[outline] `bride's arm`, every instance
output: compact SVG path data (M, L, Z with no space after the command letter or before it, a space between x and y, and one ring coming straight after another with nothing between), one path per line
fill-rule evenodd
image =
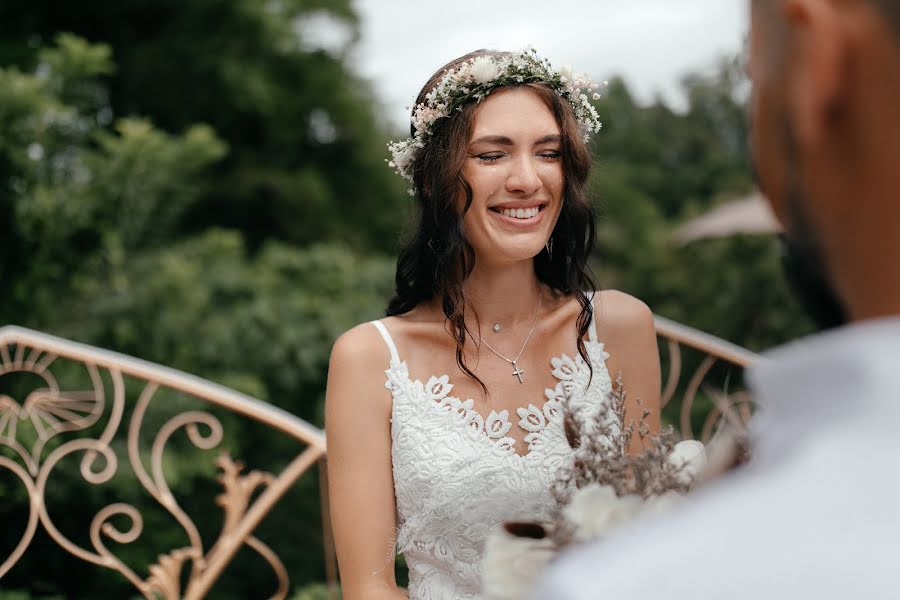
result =
M626 394L625 422L635 424L635 433L632 438L629 453L633 455L640 453L642 446L637 430L643 411L650 411L644 422L652 435L660 430L660 406L661 384L660 361L652 312L644 302L618 291L610 290L601 292L599 301L595 301L595 308L598 319L598 334L610 356L607 360L607 366L614 384L618 373L622 375L623 386Z
M384 384L389 355L374 326L365 323L342 335L335 344L331 355L326 396L326 422L330 507L344 600L398 600L407 596L397 588L394 572L394 542L396 534L396 515L391 458L391 436L390 432L391 396Z

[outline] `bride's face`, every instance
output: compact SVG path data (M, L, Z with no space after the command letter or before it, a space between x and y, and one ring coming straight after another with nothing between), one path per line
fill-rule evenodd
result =
M562 164L560 128L549 108L535 92L526 87L515 87L496 91L485 99L475 111L473 133L468 145L463 173L473 192L472 204L464 216L465 236L475 250L476 260L482 263L502 264L531 259L543 249L553 230L561 209L564 180Z

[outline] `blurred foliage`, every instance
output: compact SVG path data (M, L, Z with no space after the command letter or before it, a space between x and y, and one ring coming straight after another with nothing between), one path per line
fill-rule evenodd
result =
M83 4L46 0L4 0L0 5L0 322L24 325L165 364L219 382L265 400L320 426L330 343L346 328L381 314L391 288L395 242L410 210L404 183L384 166L386 132L368 86L349 70L345 50L318 48L304 24L324 17L347 30L347 45L357 39L360 26L350 0L104 0ZM789 297L780 276L774 239L764 236L698 241L681 248L671 242L672 229L716 204L751 192L740 74L734 62L724 61L713 73L684 79L688 109L674 112L664 101L639 106L622 81L614 80L598 106L606 125L596 140L592 189L597 199L600 239L595 259L602 288L620 288L646 300L656 312L760 351L811 329ZM291 574L296 600L324 597L320 515L317 478L311 472L261 525L259 536L280 553ZM120 576L79 564L41 535L3 584L2 598L127 598L134 594ZM183 443L166 454L175 491L206 536L215 535L221 515L208 509L218 489L211 461ZM84 484L73 465L57 477L48 500L66 508L56 513L63 529L78 529L111 500L147 503L132 478L116 482L106 491ZM252 468L297 450L288 442L237 417L220 414L228 434L223 445ZM157 554L184 543L183 531L164 512L148 514L141 541L120 554L134 566L154 563ZM215 598L244 598L273 585L267 570L241 554L215 592ZM23 490L0 476L0 523L19 523ZM163 399L182 409L192 405L178 395ZM2 528L0 547L7 548L7 528Z
M182 130L165 130L145 115L117 118L109 93L111 77L124 72L107 44L91 44L71 34L59 34L51 45L37 49L31 69L10 65L0 69L0 322L28 326L135 355L206 377L268 401L321 426L324 379L331 343L343 329L381 314L392 284L392 261L377 248L392 245L396 232L372 239L363 223L377 225L382 205L345 219L344 207L329 199L322 214L297 216L307 231L294 240L277 234L258 237L252 227L227 226L228 206L211 208L199 227L203 207L222 182L221 171L233 147L208 124L185 124ZM116 550L128 564L149 566L159 554L186 543L182 530L164 511L154 513L146 495L127 472L102 488L84 485L74 462L61 465L47 497L61 531L80 532L99 508L117 500L148 508L141 543ZM314 472L302 480L259 531L283 558L296 584L324 579L318 483ZM119 575L94 568L86 578L78 561L59 552L50 539L39 533L27 556L46 556L41 561L24 559L5 579L3 587L72 598L128 597L134 593ZM174 491L210 542L217 533L222 516L213 501L219 490L211 458L173 439L165 464ZM299 447L232 415L218 414L228 433L223 446L252 466L277 470ZM239 559L215 592L217 598L244 598L271 587L271 574L254 556ZM21 523L22 489L12 480L0 477L0 522ZM313 164L304 166L330 195L328 177L343 185L356 179L327 174ZM19 531L4 526L0 546L8 553ZM161 397L156 400L181 410L194 407L185 398ZM278 177L292 178L293 168L281 166ZM378 142L377 130L370 122L367 136ZM392 228L398 229L402 211L394 211ZM394 196L406 203L400 183ZM295 149L294 160L304 157L304 148ZM278 224L289 224L287 207ZM370 151L369 161L384 161Z
M778 244L773 236L737 236L713 240L698 240L681 247L671 238L675 227L723 202L749 195L753 190L749 166L747 125L742 94L744 82L738 59L723 59L711 73L686 77L682 85L689 104L685 112L675 112L660 99L649 106L638 106L621 80L611 80L605 98L599 105L605 126L593 145L597 163L592 175L592 186L597 200L599 241L595 256L601 287L623 289L647 302L656 313L719 336L757 352L811 331L811 326L790 295L780 270Z
M92 42L109 44L118 67L106 80L110 98L104 117L141 115L168 132L182 132L195 123L208 123L232 149L226 158L198 177L199 194L187 218L180 222L177 232L198 231L212 225L241 229L251 246L273 238L295 243L339 239L355 248L393 251L400 221L396 218L408 203L402 183L384 166L384 148L368 84L348 70L344 54L323 49L314 34L320 21L345 32L350 43L359 36L359 21L350 0L97 0L86 4L55 0L4 0L0 5L0 64L29 69L40 62L41 49L60 32L73 32Z

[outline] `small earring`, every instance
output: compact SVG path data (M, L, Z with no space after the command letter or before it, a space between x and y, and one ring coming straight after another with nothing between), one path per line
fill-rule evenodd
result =
M552 260L553 240L551 236L548 241L545 245L545 248L547 252L549 258Z

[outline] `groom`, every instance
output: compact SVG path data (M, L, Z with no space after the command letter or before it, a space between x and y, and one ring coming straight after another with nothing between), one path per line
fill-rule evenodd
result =
M643 599L900 598L900 358L900 0L751 0L752 148L761 187L786 229L789 275L823 326L844 326L771 352L766 362L750 369L749 377L761 409L754 427L754 459L747 467L697 493L685 508L668 519L644 522L562 557L541 580L536 600Z

